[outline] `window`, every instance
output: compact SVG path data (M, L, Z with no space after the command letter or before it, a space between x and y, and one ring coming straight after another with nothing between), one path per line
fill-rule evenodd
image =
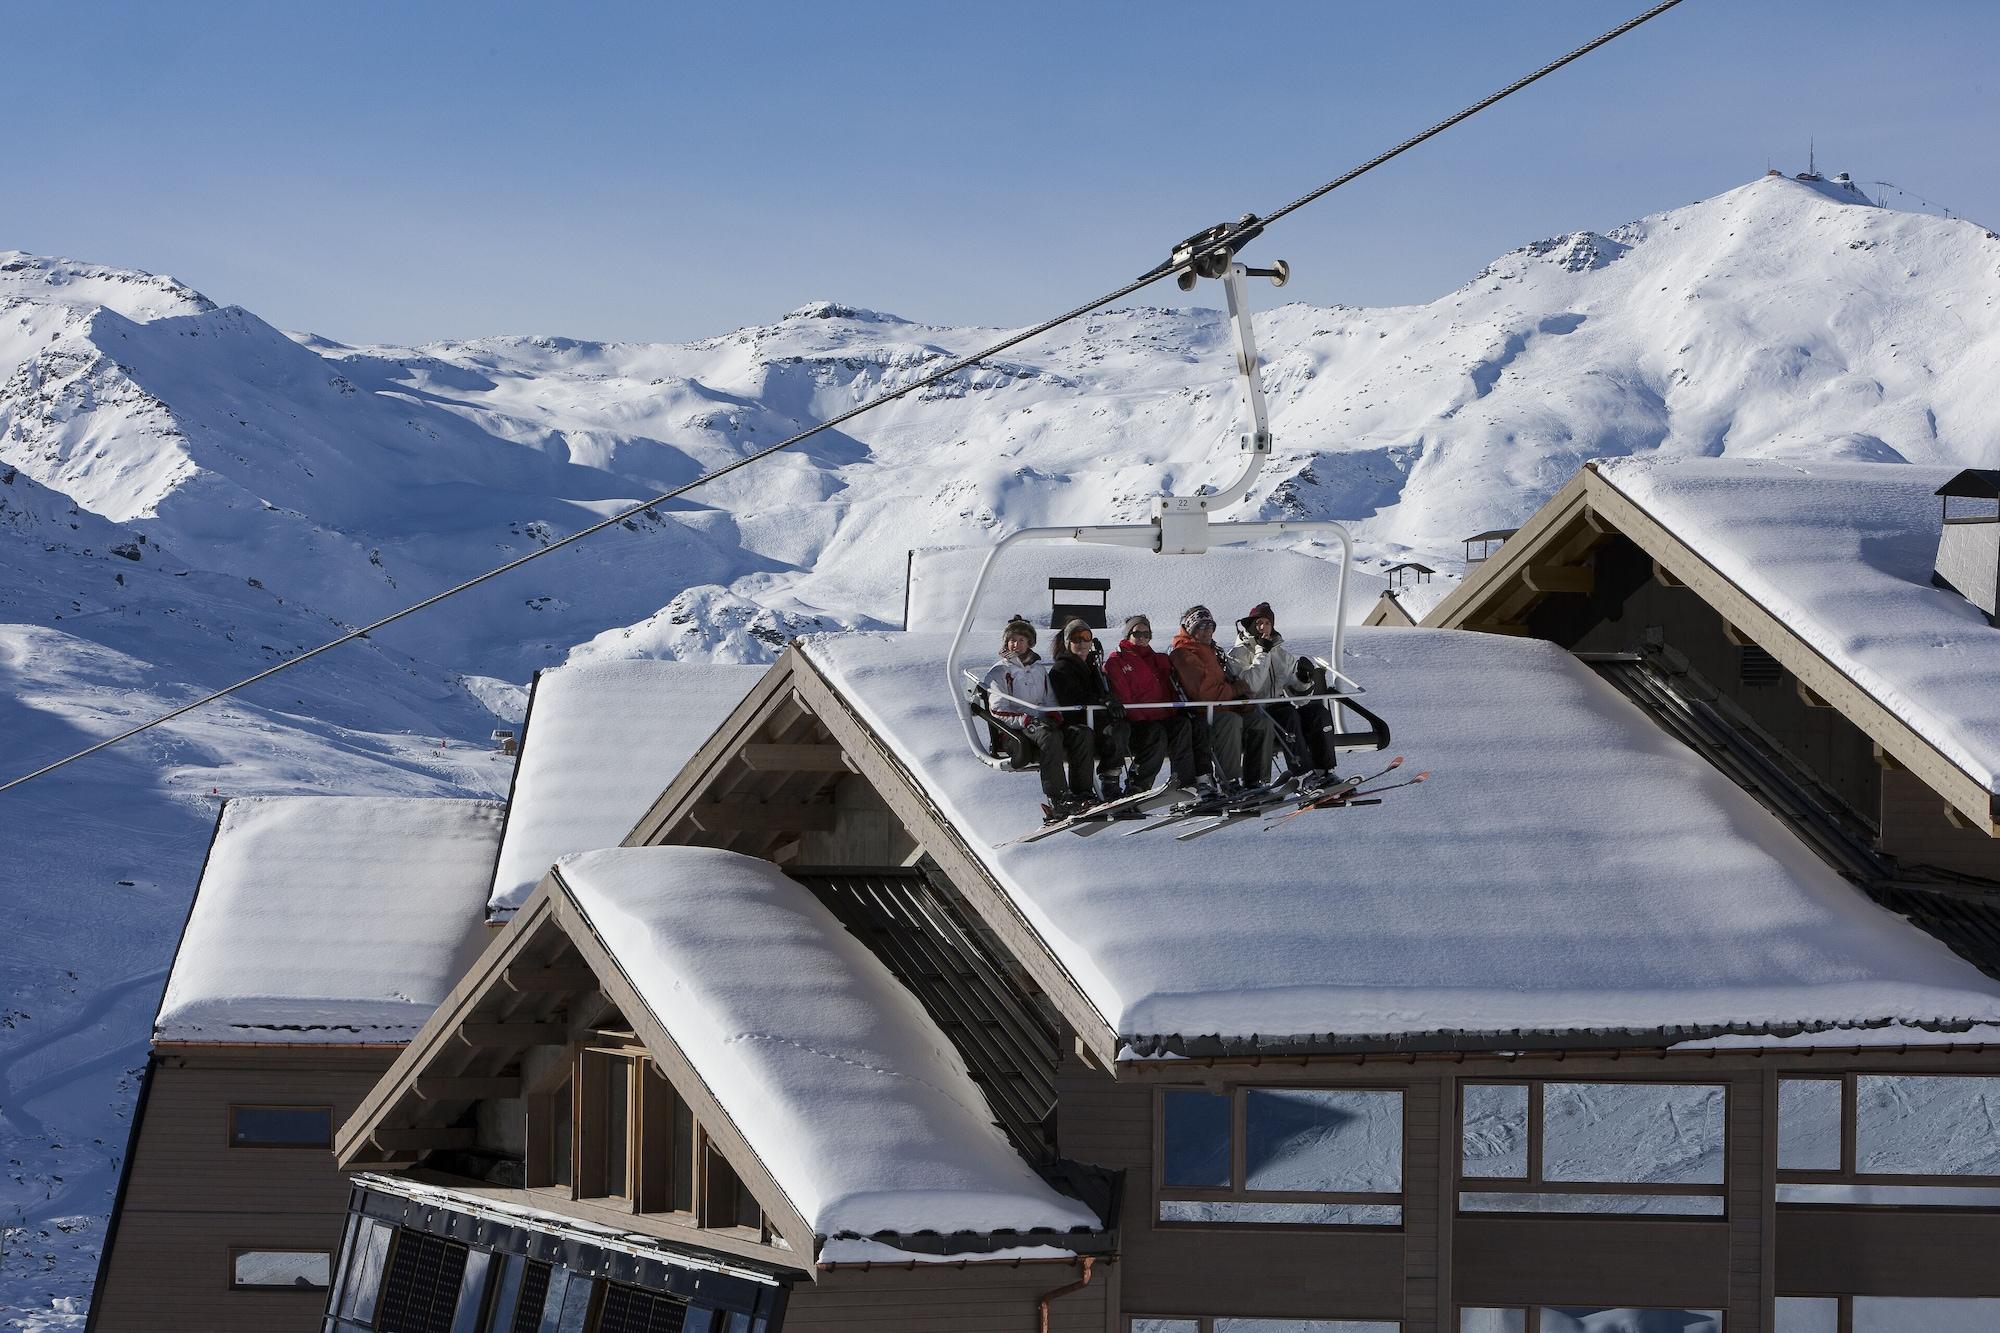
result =
M761 1209L719 1151L704 1139L704 1183L701 1225L710 1228L744 1228L761 1232L763 1221Z
M246 1250L232 1251L231 1288L237 1290L326 1290L330 1286L332 1259L331 1252L314 1250Z
M2000 1326L2000 1299L1939 1297L1779 1296L1773 1333L1908 1333L1990 1333Z
M229 1146L235 1147L286 1148L330 1148L332 1141L332 1110L326 1106L232 1105L229 1109Z
M389 1247L395 1235L395 1228L383 1223L362 1218L351 1236L338 1309L338 1315L372 1328L377 1308L380 1286Z
M1459 1209L1464 1212L1507 1212L1722 1216L1724 1211L1725 1090L1721 1086L1648 1082L1539 1081L1469 1082L1461 1085Z
M1156 1177L1160 1185L1157 1221L1170 1224L1400 1225L1403 1154L1403 1095L1391 1089L1261 1087L1215 1092L1199 1089L1163 1089L1159 1097Z
M635 1057L588 1049L579 1056L577 1075L580 1089L575 1182L577 1198L632 1199L632 1132L636 1119L632 1105L638 1080L633 1077Z
M1989 1128L2000 1115L2000 1077L1850 1073L1837 1076L1786 1078L1779 1081L1779 1150L1777 1200L1784 1204L2000 1207L2000 1141Z
M1722 1312L1717 1310L1591 1305L1587 1306L1542 1306L1519 1308L1460 1308L1458 1333L1722 1333Z
M1144 1315L1135 1315L1125 1323L1131 1333L1399 1333L1403 1326L1393 1319L1243 1319L1234 1315L1217 1315L1211 1319L1153 1319Z

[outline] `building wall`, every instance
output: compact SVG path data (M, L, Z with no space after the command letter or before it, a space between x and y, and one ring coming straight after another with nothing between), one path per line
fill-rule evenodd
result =
M2000 1295L2000 1271L1983 1258L2000 1238L2000 1209L1917 1210L1776 1206L1777 1075L1864 1068L1878 1071L1989 1074L2000 1071L2000 1053L1963 1052L1928 1056L1811 1054L1663 1061L1656 1055L1612 1059L1593 1056L1345 1061L1179 1062L1117 1081L1073 1059L1063 1068L1058 1126L1062 1155L1125 1170L1115 1328L1134 1316L1398 1320L1404 1333L1450 1333L1459 1306L1600 1305L1722 1309L1728 1333L1770 1333L1769 1302L1778 1294ZM1461 1213L1458 1207L1459 1083L1474 1078L1620 1081L1644 1079L1727 1085L1725 1216L1706 1218ZM1400 1229L1165 1226L1156 1223L1155 1098L1158 1087L1274 1085L1400 1087L1404 1090L1404 1224Z
M817 1282L794 1286L784 1321L784 1333L935 1333L1036 1333L1040 1296L1077 1280L1080 1268L1075 1263L1033 1262L1018 1264L948 1264L884 1265L821 1271ZM1099 1260L1089 1285L1050 1301L1051 1329L1058 1333L1099 1333L1110 1328L1119 1263Z
M2000 841L1977 829L1951 823L1944 800L1924 782L1901 769L1885 768L1882 779L1881 812L1881 850L1903 860L2000 881Z
M246 1248L339 1250L350 1180L335 1167L331 1149L231 1147L228 1140L231 1104L328 1105L337 1127L391 1063L398 1049L243 1048L177 1049L158 1056L142 1119L133 1128L129 1165L91 1315L92 1333L154 1333L163 1328L203 1329L223 1333L306 1333L319 1327L325 1291L231 1291L232 1250Z

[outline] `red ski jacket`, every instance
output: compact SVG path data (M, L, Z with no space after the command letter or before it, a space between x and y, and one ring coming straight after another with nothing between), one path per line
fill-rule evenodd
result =
M1170 718L1175 710L1167 708L1145 708L1138 705L1177 702L1180 696L1169 658L1146 645L1139 645L1130 640L1121 640L1118 649L1104 663L1104 674L1114 698L1127 707L1127 716L1134 721L1156 721Z

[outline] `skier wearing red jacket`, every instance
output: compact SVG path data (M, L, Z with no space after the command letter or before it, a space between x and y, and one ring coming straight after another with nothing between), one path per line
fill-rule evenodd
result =
M1145 705L1172 705L1180 700L1180 693L1170 659L1152 648L1153 629L1146 615L1134 615L1125 620L1119 648L1104 661L1103 673L1113 698L1125 706L1133 762L1126 790L1140 791L1152 788L1164 761L1171 757L1174 782L1193 788L1199 779L1208 779L1206 764L1198 772L1191 737L1191 720L1183 709Z

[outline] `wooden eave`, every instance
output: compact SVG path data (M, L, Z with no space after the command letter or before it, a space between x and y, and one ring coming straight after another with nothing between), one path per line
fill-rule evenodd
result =
M1048 997L1096 1061L1105 1069L1115 1069L1119 1036L951 822L933 804L916 778L849 706L806 655L795 646L786 652L668 787L625 839L626 846L687 844L724 847L768 858L784 841L784 829L739 829L704 827L701 811L719 804L817 803L828 799L833 784L851 772L870 784L920 849L938 865L970 907ZM760 767L776 747L800 744L833 745L844 758L840 768L804 773Z
M676 1042L636 991L555 872L551 871L335 1135L335 1155L342 1170L407 1167L410 1150L394 1146L426 1130L441 1130L458 1120L478 1097L458 1095L424 1096L425 1080L495 1077L529 1045L547 1043L539 1034L512 1044L483 1035L477 1043L461 1039L467 1026L545 1029L555 1020L564 1045L585 1040L592 1019L567 1013L578 995L601 994L623 1013L640 1042L763 1209L772 1228L787 1241L791 1254L738 1239L723 1232L699 1229L585 1200L565 1200L544 1191L507 1190L467 1181L468 1192L513 1198L599 1224L614 1216L623 1228L672 1241L809 1267L818 1247L813 1229L752 1148ZM591 975L589 990L511 986L507 976L577 975L578 961ZM479 1090L446 1086L445 1093Z
M2000 796L1939 749L1609 481L1588 462L1493 556L1478 566L1421 622L1424 626L1522 634L1521 618L1544 592L1534 587L1534 569L1574 566L1607 532L1616 531L1649 554L1661 576L1694 592L1744 638L1766 651L1806 689L1854 723L1891 759L1915 775L1988 836L2000 836Z

